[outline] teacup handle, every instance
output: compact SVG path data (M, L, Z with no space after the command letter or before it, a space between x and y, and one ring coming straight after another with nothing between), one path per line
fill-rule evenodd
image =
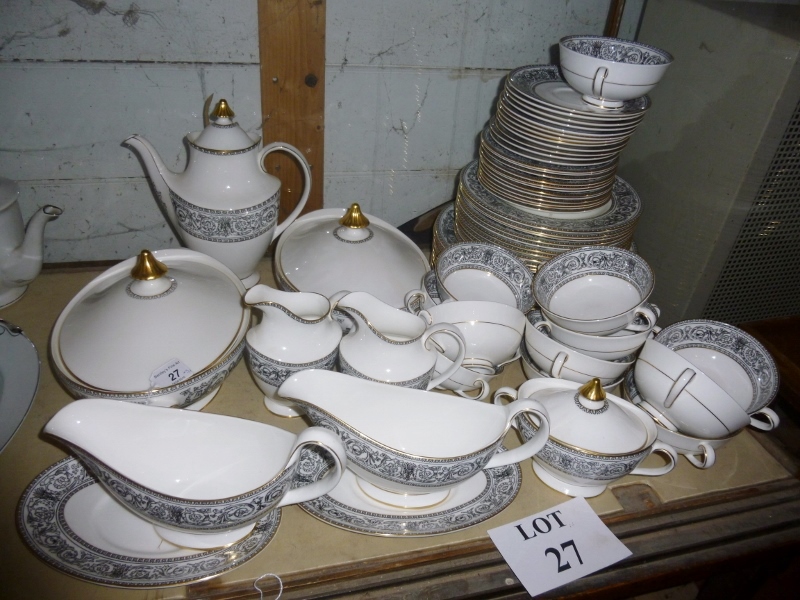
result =
M692 380L697 373L690 368L686 368L674 382L663 403L665 408L670 408L677 398Z
M559 378L564 365L567 360L569 356L566 352L560 351L557 355L551 367L550 372L551 377Z
M299 460L300 453L304 447L317 446L327 450L334 459L334 468L330 470L319 480L303 486L288 490L277 505L279 507L305 502L319 497L328 493L338 484L345 470L347 460L344 446L338 435L325 428L317 426L313 426L304 430L298 435L288 461L292 463Z
M648 322L640 325L632 323L625 327L626 330L638 332L645 331L654 327L658 317L652 310L642 304L636 310L636 315L642 315Z
M706 442L704 441L699 444L700 453L695 453L685 454L685 456L691 464L700 469L707 469L713 466L715 462L715 450Z
M780 422L779 416L771 409L767 407L764 407L751 415L750 421L750 425L755 428L764 431L770 431L778 426ZM755 418L755 415L765 416L768 421L767 423Z
M658 326L654 326L652 330L648 333L647 339L652 339L660 332L662 328Z
M495 393L495 403L503 407L506 412L506 422L513 425L518 414L528 413L536 416L538 421L538 430L535 436L520 446L500 453L496 453L484 467L486 469L515 464L531 457L542 449L549 439L549 416L545 407L538 401L531 398L525 398L519 399L507 405L502 405L497 402L498 393Z
M428 384L427 389L430 390L439 385L448 379L460 368L465 357L466 349L466 344L462 333L456 326L449 323L440 323L428 327L420 340L427 349L427 341L432 334L440 332L450 335L455 339L459 347L457 357L447 369L437 377L433 378ZM420 311L421 313L427 311Z
M521 358L521 348L522 347L518 348L513 357L499 364L494 366L497 371L502 370L505 366L518 360Z
M276 227L273 238L277 238L299 215L305 206L311 189L311 177L310 168L306 159L302 153L296 148L288 143L280 142L274 142L265 146L259 153L257 157L259 167L265 174L267 172L264 166L264 159L267 154L276 151L284 151L294 156L298 162L303 172L304 184L303 194L294 209L284 221Z
M592 95L601 99L605 80L608 75L608 69L605 67L599 67L596 72L592 84Z
M652 445L650 454L655 453L659 453L667 457L669 463L663 467L647 468L638 467L631 471L630 475L653 476L658 476L663 475L673 470L677 463L678 459L677 453L672 446L657 441Z
M479 384L480 391L477 395L471 396L465 392L461 390L454 390L456 394L462 397L467 399L479 401L483 401L489 395L490 391L490 386L485 380L481 379L476 379L475 383Z

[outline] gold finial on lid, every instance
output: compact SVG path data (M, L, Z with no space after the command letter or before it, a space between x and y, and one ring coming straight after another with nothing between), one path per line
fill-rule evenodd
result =
M594 378L582 386L579 390L580 395L588 400L595 401L604 401L606 398L606 394L599 378Z
M135 265L131 271L131 276L136 280L145 281L149 281L157 279L165 275L168 271L168 267L157 259L149 250L142 250L138 257Z
M214 109L211 116L217 119L222 118L228 118L232 119L235 115L233 111L225 99L221 99L217 104Z
M370 223L367 217L362 213L358 203L353 203L347 211L345 215L338 221L340 225L355 229L363 228L367 227Z

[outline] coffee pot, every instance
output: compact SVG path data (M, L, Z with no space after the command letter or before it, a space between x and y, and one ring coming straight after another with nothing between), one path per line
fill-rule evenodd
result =
M256 268L271 242L298 217L306 203L311 187L310 167L302 153L291 145L276 141L261 148L261 139L252 137L234 121L234 112L225 100L221 99L216 105L204 129L186 135L189 152L187 168L181 173L173 172L167 168L152 145L140 135L133 135L124 141L138 153L155 188L158 201L186 246L215 258L231 269L249 289L260 280ZM281 224L277 225L281 184L280 180L266 171L263 162L266 155L279 150L289 153L297 160L303 172L304 180L303 194L292 212Z
M62 209L51 205L47 205L39 209L31 218L26 229L18 201L19 190L16 182L0 177L0 307L11 304L23 295L28 285L39 274L42 265L43 237L46 224L62 214Z

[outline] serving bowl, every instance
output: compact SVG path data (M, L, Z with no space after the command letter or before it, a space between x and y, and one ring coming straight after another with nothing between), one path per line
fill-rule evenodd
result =
M349 377L337 372L311 370L294 374L279 389L279 395L301 407L314 425L325 427L339 435L347 450L348 468L357 475L361 489L372 498L388 504L407 507L430 506L446 499L450 490L482 470L516 463L532 456L544 446L549 428L549 417L536 400L525 400L507 408L483 402L465 402L462 398ZM502 442L516 414L532 413L541 425L542 435L519 447L500 452ZM408 425L402 425L402 414L414 420Z
M601 246L587 246L557 255L540 266L533 283L533 297L545 317L563 328L578 332L599 335L607 335L626 328L635 331L645 331L658 317L644 304L654 289L654 275L648 264L638 255L620 248ZM640 324L634 323L637 316L644 316L646 320Z
M85 286L62 311L53 327L50 342L52 364L59 380L74 397L107 398L160 406L200 408L212 398L242 355L252 312L241 300L246 290L237 276L221 263L201 253L186 249L169 249L151 252L145 251L108 269Z
M583 384L560 379L541 378L527 381L519 389L501 388L494 394L494 403L501 403L507 398L512 398L511 406L525 398L537 400L552 414L549 438L541 451L534 455L534 471L545 484L570 496L592 497L602 493L608 485L627 475L659 476L671 471L677 461L677 454L669 445L658 441L656 426L649 416L626 400L605 393L597 378ZM516 419L515 424L524 440L533 440L542 434L535 415L522 415ZM661 467L645 468L638 465L653 452L666 456L667 464Z
M584 101L593 105L612 109L621 107L625 101L643 96L650 92L662 78L674 59L667 51L638 42L609 37L577 35L564 37L560 40L559 47L561 73L569 85L581 94Z
M43 431L64 441L86 465L112 496L135 514L155 525L160 536L177 545L194 548L211 548L230 544L247 535L259 519L275 508L311 500L327 493L339 482L346 463L345 451L339 438L325 429L312 427L297 435L266 424L222 415L160 409L121 401L85 399L67 405L48 422ZM300 487L292 486L300 481L297 472L301 450L312 447L320 449L333 459L333 467L323 479Z
M483 243L462 242L449 245L437 258L435 267L439 296L442 301L451 300L479 300L497 302L517 308L524 313L531 309L534 301L531 292L532 275L529 269L512 253L498 246Z

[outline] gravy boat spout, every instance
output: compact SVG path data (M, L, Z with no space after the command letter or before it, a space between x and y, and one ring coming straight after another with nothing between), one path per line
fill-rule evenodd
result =
M502 407L486 403L466 401L462 398L365 380L330 371L310 370L294 374L281 385L278 394L299 405L315 425L324 427L336 433L345 445L349 468L358 476L361 489L373 497L376 491L367 484L388 493L379 499L393 504L391 495L440 494L487 469L516 463L532 456L544 446L549 434L549 420L545 409L538 401L530 400L516 407L512 404ZM518 413L529 413L542 425L536 437L512 450L502 451L501 445L515 417Z
M87 399L71 403L58 412L46 425L44 431L64 441L85 464L112 496L143 519L152 522L161 536L172 543L193 548L211 548L232 543L248 534L256 522L273 509L310 500L325 494L337 485L345 467L345 451L339 438L323 428L311 427L297 435L266 424L222 415L191 412L103 399ZM302 453L316 448L333 458L334 467L321 480L293 489Z

